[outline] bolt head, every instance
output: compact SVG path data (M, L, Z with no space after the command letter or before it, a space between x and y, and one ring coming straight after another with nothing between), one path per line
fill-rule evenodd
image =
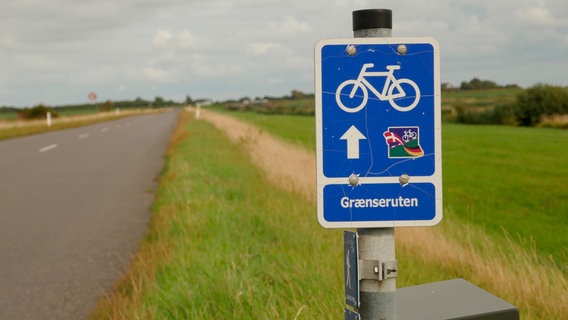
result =
M406 186L409 182L410 178L408 174L403 174L399 177L399 181L402 186Z
M349 185L353 187L358 186L359 184L359 175L354 173L349 176Z
M351 45L349 45L348 47L347 45L346 51L349 56L353 56L355 55L357 51L355 46Z
M403 55L405 55L407 53L407 49L406 45L402 44L398 46L397 49L398 54Z

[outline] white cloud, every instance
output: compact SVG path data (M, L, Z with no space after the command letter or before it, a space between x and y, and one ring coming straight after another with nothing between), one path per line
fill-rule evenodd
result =
M7 49L15 47L17 44L17 37L11 34L7 34L0 37L0 46L5 48Z
M291 16L287 16L281 20L277 22L270 22L269 25L270 34L274 37L299 37L311 30L307 23L300 21L295 17Z
M279 45L279 44L272 42L252 42L254 43L250 43L246 46L248 47L248 51L254 55L264 55L270 52L271 51L278 49Z
M190 48L193 43L193 38L190 31L188 30L183 30L179 36L178 38L179 42L179 45L184 48Z
M287 94L292 88L313 91L313 52L315 43L323 38L352 37L351 11L358 9L380 7L393 9L393 36L433 36L440 42L442 53L442 80L458 84L475 76L505 83L533 84L539 82L548 82L568 85L563 67L568 53L568 21L564 16L568 9L566 0L504 0L496 1L462 0L417 0L411 1L388 0L378 3L374 0L287 0L212 0L208 1L186 0L28 0L22 1L6 0L0 2L0 82L2 86L0 105L27 105L37 102L36 94L47 103L71 103L84 98L84 92L96 87L114 100L146 95L208 97L220 99L244 95Z
M168 74L165 70L153 67L145 67L143 71L144 75L150 80L157 81L164 81L168 80Z
M560 26L565 25L565 21L560 20L553 17L550 12L548 8L542 6L534 7L528 7L520 8L515 11L515 17L520 21L528 25L539 27L549 27Z
M168 47L171 41L174 37L172 33L170 31L166 30L161 30L157 31L152 40L153 45L156 47L163 48Z

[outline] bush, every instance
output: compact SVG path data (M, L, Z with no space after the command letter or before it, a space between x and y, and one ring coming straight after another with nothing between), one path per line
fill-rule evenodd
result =
M523 126L533 126L539 123L541 118L544 116L556 114L568 114L568 90L561 87L548 85L538 84L520 93L517 97L517 107L515 110L515 115L519 124Z
M99 110L103 112L108 112L112 111L112 110L114 106L113 102L109 100L108 100L103 103L99 105Z
M468 82L464 81L461 83L460 88L462 90L480 90L495 89L500 87L495 82L488 80L481 80L477 78L473 78L472 80Z
M464 107L459 105L455 107L457 114L455 121L459 123L468 124L483 124L506 125L515 125L514 106L509 104L496 105L494 108L488 108L481 110L466 111Z
M54 118L58 117L58 114L50 108L47 107L42 104L41 104L29 109L27 109L27 108L22 111L22 115L24 119L28 120L39 119L45 119L47 115L48 111L49 112L51 113L51 117Z

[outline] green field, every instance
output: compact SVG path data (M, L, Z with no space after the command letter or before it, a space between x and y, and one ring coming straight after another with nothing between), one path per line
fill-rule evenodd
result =
M535 248L538 253L544 256L552 256L557 263L565 269L568 259L568 231L568 194L566 186L568 179L568 167L565 162L568 157L568 149L564 145L568 138L568 131L555 129L510 127L506 126L472 126L452 124L443 124L443 166L444 206L459 218L480 226L499 239L504 240L509 238L529 250ZM235 113L234 115L258 126L277 136L315 151L315 121L314 117L278 115L262 115L251 113Z
M260 169L252 165L245 151L230 142L225 135L203 121L193 121L181 128L181 136L175 137L156 197L152 226L135 267L118 291L119 296L107 301L113 307L100 306L92 318L100 319L293 319L299 315L298 319L334 319L342 312L341 277L341 268L330 268L330 261L340 267L342 258L341 248L332 246L341 238L341 231L328 231L319 227L311 204L297 199L298 195L280 190L269 183Z
M267 179L265 173L253 164L242 143L232 144L224 134L205 121L194 120L183 111L181 124L173 138L155 202L152 225L126 277L119 283L115 292L100 303L92 317L97 319L341 319L344 305L341 230L321 229L316 218L315 205L297 193L285 191ZM401 271L397 280L398 287L461 277L518 306L523 320L563 319L568 307L563 301L567 290L568 195L566 191L568 148L564 147L568 131L553 129L443 124L444 219L439 226L419 230L433 230L432 238L416 237L417 241L431 240L436 245L427 253L421 245L397 237L397 258ZM247 112L229 113L310 152L315 152L315 121L313 116L265 115ZM512 97L500 92L474 93L480 97L446 96L447 101L461 99L473 106L482 106L475 99L495 101ZM34 132L15 132L20 135Z
M455 121L456 112L479 112L493 109L498 106L509 105L515 105L517 100L517 95L524 91L519 88L510 88L502 89L484 90L470 90L466 91L462 90L450 91L443 91L442 94L442 102L441 100L444 121Z
M205 121L192 120L183 112L183 119L173 139L156 197L152 225L133 265L112 296L100 303L92 318L99 319L341 319L344 305L341 230L322 229L317 222L314 204L293 192L287 192L268 181L263 171L251 163L250 157L241 145L231 143L224 134ZM397 280L398 287L460 277L483 287L520 308L522 319L560 319L568 310L561 302L566 289L565 273L560 273L542 257L551 254L559 265L566 266L566 199L562 187L567 171L557 171L564 159L553 149L555 139L534 150L529 137L566 139L565 131L450 125L444 127L444 176L446 216L440 227L433 228L464 244L465 253L443 251L446 246L438 248L438 259L397 243L397 258L401 271ZM273 116L239 113L242 117L296 144L313 146L313 117ZM549 161L536 172L532 171L532 161ZM515 141L515 156L502 149ZM302 137L297 133L290 135L291 127L312 137ZM540 174L556 173L558 177L541 179ZM479 261L468 261L477 254L484 254ZM530 257L535 242L538 257ZM507 236L523 248L507 243ZM505 285L495 286L503 278ZM545 284L534 289L533 283ZM541 208L538 212L532 212L531 208Z

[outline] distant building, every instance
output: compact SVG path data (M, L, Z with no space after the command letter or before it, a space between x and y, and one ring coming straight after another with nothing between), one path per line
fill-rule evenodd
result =
M199 99L201 100L197 100L194 102L196 107L202 107L211 106L213 103L214 102L210 99Z
M453 84L449 83L450 82L446 82L441 84L441 90L452 90L456 89Z

